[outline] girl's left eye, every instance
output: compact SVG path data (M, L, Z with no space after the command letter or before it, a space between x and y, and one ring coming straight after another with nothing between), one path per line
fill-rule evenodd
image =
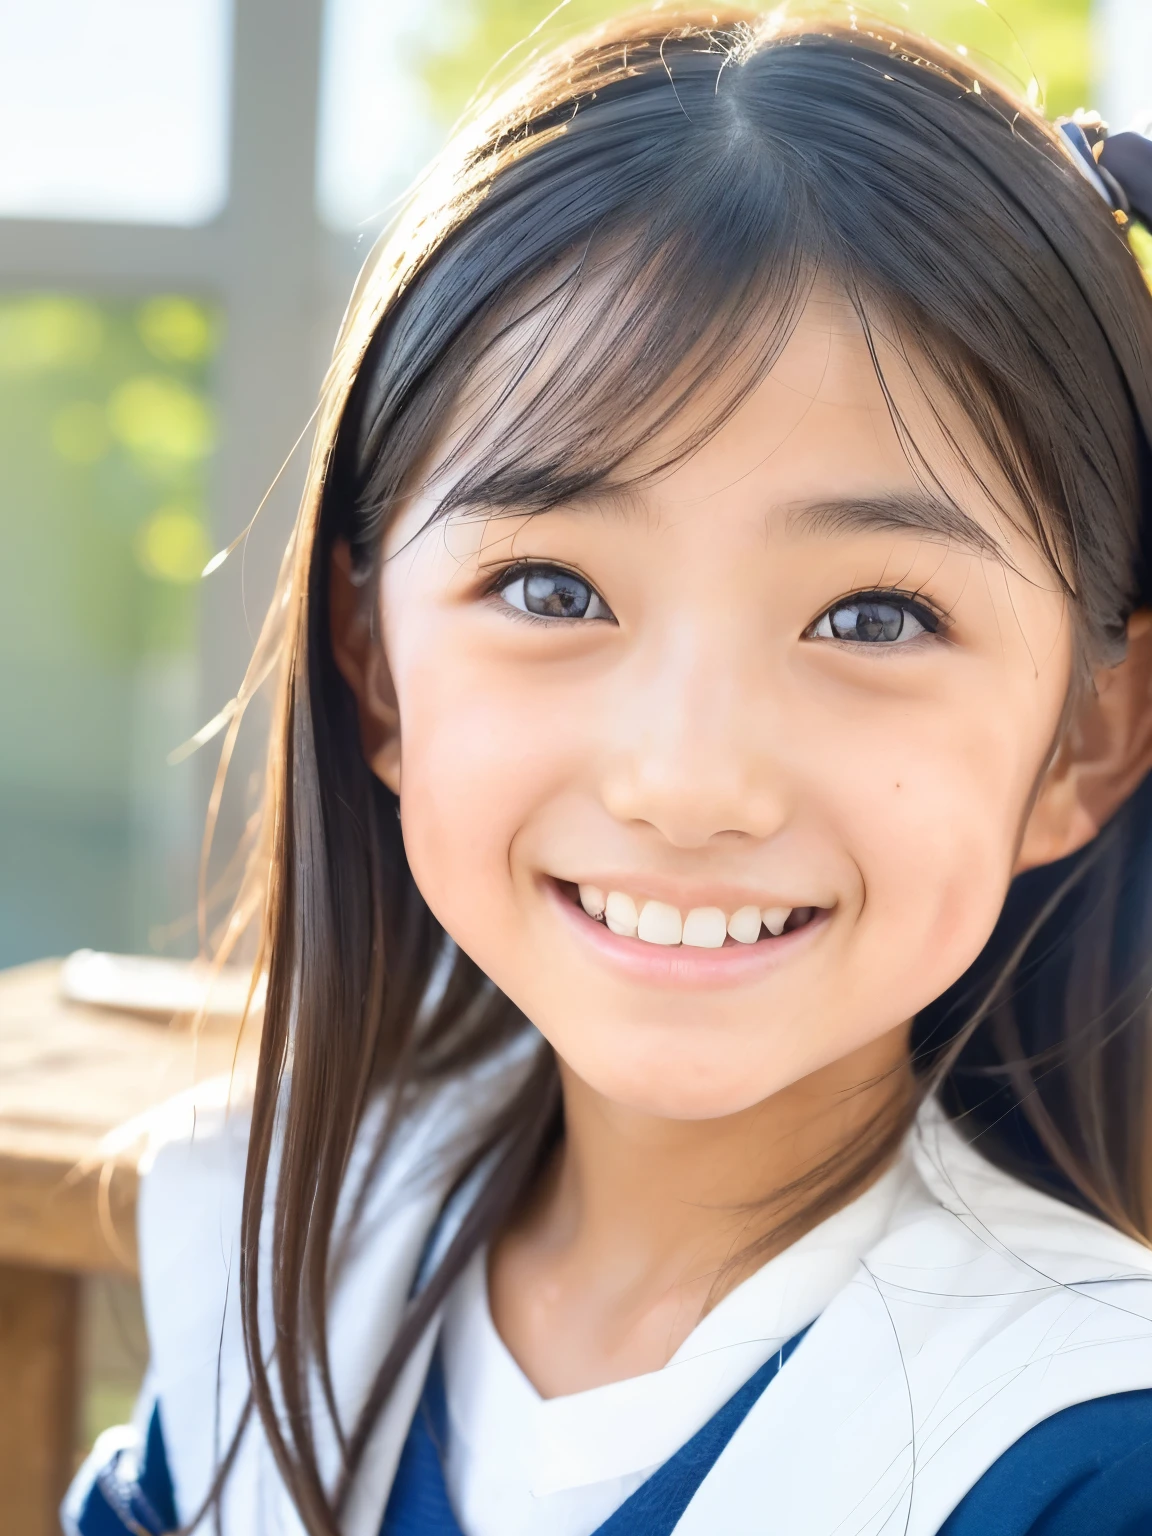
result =
M517 568L506 573L495 589L498 596L511 607L527 614L546 619L591 620L614 618L611 611L595 589L583 578L564 568L542 565Z
M807 632L807 637L834 640L857 644L882 644L905 643L923 634L939 632L940 620L926 605L897 593L859 593L839 601L823 614Z

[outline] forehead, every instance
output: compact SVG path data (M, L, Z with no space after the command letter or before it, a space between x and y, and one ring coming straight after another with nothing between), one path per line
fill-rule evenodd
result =
M999 543L1011 543L1017 514L1025 521L995 460L957 403L949 397L927 362L906 345L892 320L864 318L846 294L830 287L816 287L797 318L773 366L705 443L659 478L668 490L692 497L754 481L760 494L782 511L799 504L886 495L954 503L958 511L978 518ZM680 423L671 423L666 442L652 448L668 450Z
M554 507L643 510L648 520L682 516L695 506L745 506L787 531L794 511L823 513L824 530L852 526L836 509L886 500L898 509L886 527L909 527L977 549L1039 570L1045 567L1025 514L976 429L889 316L864 316L843 289L818 280L785 328L777 316L763 322L778 341L770 363L758 380L748 378L753 343L743 343L729 360L719 358L701 381L668 379L645 403L655 426L602 416L602 401L590 398L584 427L571 411L573 357L612 343L610 336L596 336L603 315L590 300L557 316L554 306L521 304L468 381L407 507L386 542L393 551L418 532L448 500L454 520L533 513L541 508L517 499L514 475L502 493L452 501L455 487L520 454L523 483L555 481ZM635 441L605 475L573 490L564 487L566 469L597 449L610 456L614 431ZM533 347L525 342L525 325L544 338ZM562 397L567 409L551 414L548 405Z
M902 448L862 321L845 296L815 293L807 302L770 370L697 451L674 465L664 479L686 492L700 491L722 479L732 484L749 476L773 486L773 499L787 501L791 490L804 491L815 474L829 491L878 489L892 485L913 488L915 472ZM692 425L673 421L660 442L653 444L653 457L673 451L676 432ZM707 409L709 401L703 400L687 411ZM723 377L716 382L716 393L724 387Z

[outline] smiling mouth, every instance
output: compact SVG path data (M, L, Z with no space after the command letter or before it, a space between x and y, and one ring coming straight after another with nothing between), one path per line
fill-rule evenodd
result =
M587 917L620 937L664 948L718 949L768 944L811 924L826 911L818 906L776 906L761 908L749 903L730 912L718 907L695 907L684 913L672 905L616 890L605 891L593 885L556 881L559 888L571 904L582 909Z

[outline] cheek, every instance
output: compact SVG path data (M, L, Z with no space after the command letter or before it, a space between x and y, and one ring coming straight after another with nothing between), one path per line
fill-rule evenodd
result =
M402 725L401 804L405 844L413 875L432 911L464 949L489 964L515 930L510 918L516 897L509 854L515 839L540 806L554 800L564 780L569 752L564 732L548 714L547 703L522 686L502 689L493 675L434 635L427 635L409 664L395 669Z
M994 928L1010 883L1019 835L1048 739L1047 714L1037 716L1033 730L1007 729L1012 713L1006 706L995 711L960 711L925 720L883 759L883 770L870 775L868 793L849 794L844 780L826 785L828 803L838 805L842 838L861 874L863 905L853 938L861 962L853 974L863 995L884 987L910 1014L920 1009L951 985L976 958Z

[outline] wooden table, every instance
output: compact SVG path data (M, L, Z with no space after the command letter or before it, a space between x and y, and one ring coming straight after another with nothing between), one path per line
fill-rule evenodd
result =
M0 973L0 1533L5 1536L58 1536L57 1506L72 1471L78 1401L78 1302L81 1276L104 1272L133 1274L136 1262L135 1221L138 1146L128 1144L110 1155L105 1139L126 1123L179 1093L232 1070L236 1044L235 1022L219 1021L193 1032L187 1021L164 1021L68 1003L58 995L58 962L43 962ZM243 1048L241 1073L251 1070L251 1038Z

